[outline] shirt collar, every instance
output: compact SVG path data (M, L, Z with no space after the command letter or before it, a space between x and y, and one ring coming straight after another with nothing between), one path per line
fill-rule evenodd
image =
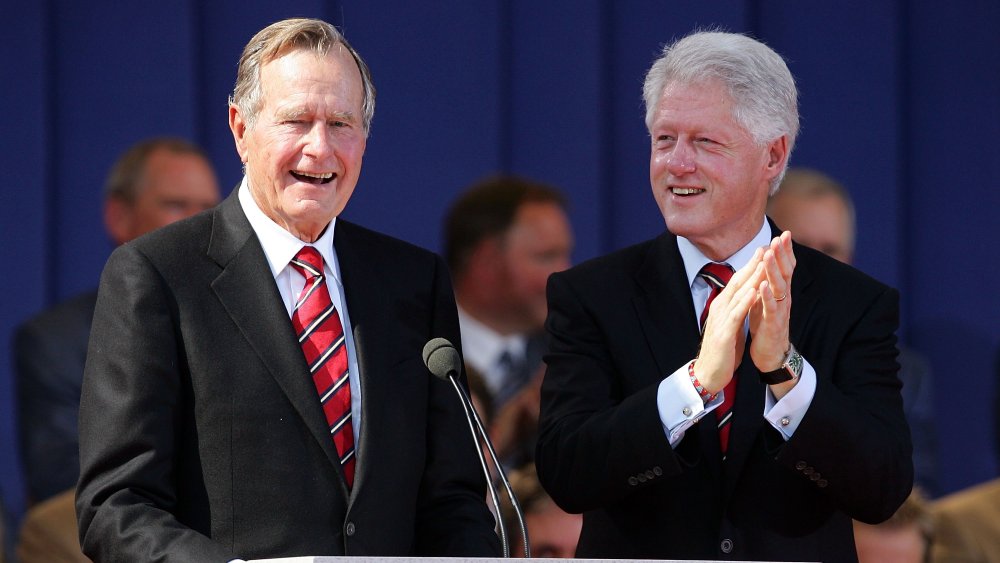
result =
M458 313L464 354L477 365L490 365L496 361L504 351L509 351L513 357L518 358L524 357L526 352L526 336L519 334L504 336L473 317L458 305Z
M259 240L269 264L273 276L277 277L288 265L290 261L303 246L313 246L319 251L326 265L339 281L333 247L336 217L333 218L319 239L313 243L308 243L299 239L265 215L258 205L250 192L247 179L245 175L239 189L238 198L242 208Z
M706 257L695 245L685 238L678 236L677 243L684 265L690 288L693 287L696 281L700 279L698 275L703 266L714 261ZM766 246L770 243L771 237L770 227L765 217L760 229L753 239L731 256L721 262L729 264L736 272L749 262L757 248Z

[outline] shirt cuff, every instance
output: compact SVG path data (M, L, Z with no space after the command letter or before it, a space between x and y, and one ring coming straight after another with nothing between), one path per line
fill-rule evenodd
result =
M765 391L765 398L764 417L774 428L778 430L786 441L791 438L808 409L814 396L817 383L815 370L808 361L803 358L803 370L798 382L781 400L776 401L769 385Z
M688 371L688 363L686 363L660 382L657 393L657 407L660 419L671 447L675 447L683 439L685 431L722 403L724 398L724 393L720 391L713 400L705 404L692 383Z

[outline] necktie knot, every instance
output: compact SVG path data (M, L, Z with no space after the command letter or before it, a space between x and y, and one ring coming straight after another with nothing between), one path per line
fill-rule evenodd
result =
M727 264L722 264L711 262L705 265L699 272L699 276L703 278L712 288L722 290L730 280L734 272L731 266Z
M290 264L308 280L321 276L323 273L323 259L317 248L310 246L303 246L291 261Z

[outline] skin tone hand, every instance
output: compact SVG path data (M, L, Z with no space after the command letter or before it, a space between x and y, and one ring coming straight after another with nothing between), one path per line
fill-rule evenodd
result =
M758 287L766 282L765 249L758 249L746 266L735 272L730 281L713 302L709 310L699 355L694 366L696 376L705 389L714 394L722 390L731 379L742 358L745 344L744 321L757 300Z
M749 312L749 330L751 337L750 354L755 366L762 372L772 371L779 368L790 346L789 335L789 322L791 306L791 281L796 262L793 251L790 232L786 231L774 239L764 251L762 259L764 279L758 282L757 298ZM797 379L771 386L772 393L779 400L796 385Z

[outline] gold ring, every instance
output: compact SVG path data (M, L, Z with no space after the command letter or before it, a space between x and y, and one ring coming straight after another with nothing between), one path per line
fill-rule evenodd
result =
M776 297L775 296L775 301L778 302L785 300L787 296L787 293L786 295L782 295L780 298Z

